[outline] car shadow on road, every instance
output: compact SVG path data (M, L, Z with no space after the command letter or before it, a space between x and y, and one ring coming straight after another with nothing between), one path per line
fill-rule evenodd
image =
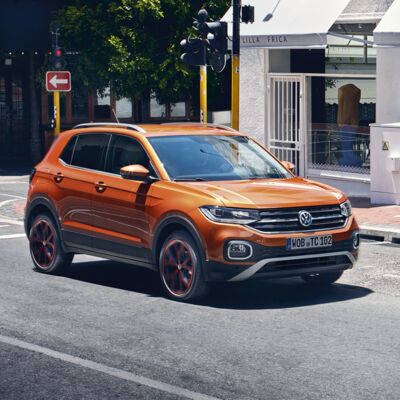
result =
M298 278L289 278L264 281L250 281L239 283L227 283L213 284L209 296L195 304L206 307L228 309L277 309L310 306L320 304L340 302L361 298L373 293L371 289L359 286L339 283L326 287L313 287L304 283ZM69 278L104 286L145 294L152 297L164 297L163 291L158 276L155 272L141 268L112 261L100 260L87 262L74 262L66 275Z

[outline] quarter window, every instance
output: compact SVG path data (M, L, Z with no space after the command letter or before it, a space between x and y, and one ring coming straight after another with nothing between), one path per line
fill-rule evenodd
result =
M152 171L149 158L140 143L133 139L126 136L118 135L113 135L109 149L106 164L106 171L115 174L119 174L122 167L129 165L137 164L142 165Z
M85 134L79 136L76 143L75 148L73 155L71 164L75 166L96 170L104 170L104 160L105 152L110 136L106 134Z
M71 164L72 155L74 150L75 145L77 138L77 136L74 136L68 143L64 149L60 157L61 160L67 164Z

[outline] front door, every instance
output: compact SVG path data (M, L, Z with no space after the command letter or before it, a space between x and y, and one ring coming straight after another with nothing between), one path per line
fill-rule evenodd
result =
M105 173L96 173L93 191L93 222L94 230L93 247L105 254L109 254L144 263L150 263L150 233L149 212L151 192L151 185L144 182L124 179L119 175L120 168L127 165L140 164L151 169L148 156L140 143L131 137L114 134L111 140L106 159Z
M3 157L12 155L21 157L27 154L29 148L26 138L25 115L26 111L25 102L26 85L23 79L23 72L12 66L5 66L0 69L0 156Z

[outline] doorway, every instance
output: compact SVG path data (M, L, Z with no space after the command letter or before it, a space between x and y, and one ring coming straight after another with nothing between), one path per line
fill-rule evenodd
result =
M28 140L29 136L26 127L26 102L27 94L26 76L21 66L3 66L0 70L0 155L3 159L7 157L16 158L24 157L28 154L29 144Z

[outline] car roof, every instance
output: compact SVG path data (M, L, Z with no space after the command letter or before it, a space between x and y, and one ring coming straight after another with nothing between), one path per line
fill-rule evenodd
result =
M184 123L149 124L142 124L136 125L112 123L93 123L81 124L74 127L74 131L76 129L83 131L93 132L94 128L98 131L104 131L106 130L114 132L122 131L126 134L135 132L134 137L138 134L148 137L179 135L217 135L215 134L224 135L242 135L241 133L227 126L210 124L206 125L199 123L182 122Z

